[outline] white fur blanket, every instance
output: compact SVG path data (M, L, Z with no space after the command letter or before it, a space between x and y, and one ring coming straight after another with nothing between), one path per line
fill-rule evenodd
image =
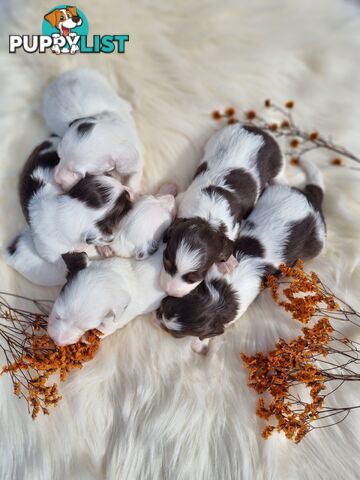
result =
M257 108L267 96L278 102L293 98L298 104L297 115L303 128L317 128L359 154L360 82L360 6L341 0L225 0L161 0L76 2L89 18L91 34L129 33L130 37L126 55L8 54L8 34L39 34L43 15L54 5L44 0L1 0L0 123L1 174L0 232L2 246L24 223L16 191L18 172L30 151L47 134L41 114L41 95L52 77L78 64L99 69L136 108L136 121L146 150L145 183L150 191L166 179L178 182L183 188L191 178L206 138L216 126L208 114L214 109L231 105ZM96 359L70 377L62 387L63 400L50 416L31 421L24 403L13 395L9 378L0 378L0 478L12 480L102 479L155 480L355 479L359 474L360 413L355 412L341 425L312 433L296 446L277 434L267 441L261 439L262 422L255 417L256 396L248 387L239 352L251 353L271 348L278 337L295 335L296 326L274 305L265 291L236 325L214 341L208 357L195 356L186 340L175 340L154 329L147 318L139 319L104 341ZM359 263L360 218L359 172L331 166L326 155L314 158L324 172L326 190L325 211L328 227L327 250L307 267L319 272L324 281L355 306L358 301L360 274ZM35 287L14 273L1 261L1 290L52 299L57 292ZM360 388L354 384L338 393L337 402L359 404ZM302 178L289 166L287 175L295 183Z

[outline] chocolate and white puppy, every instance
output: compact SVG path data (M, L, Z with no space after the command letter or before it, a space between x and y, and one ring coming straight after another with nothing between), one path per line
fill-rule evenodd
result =
M60 160L55 172L56 182L66 191L87 174L97 175L114 170L122 177L128 177L128 185L135 191L139 191L142 176L143 162L142 147L132 115L132 110L130 104L119 96L108 83L104 77L95 70L78 68L65 72L54 80L46 90L44 98L44 116L50 130L62 138L58 148Z
M48 333L57 345L66 345L76 343L87 330L96 328L107 335L124 326L137 316L154 311L159 305L165 294L158 284L158 279L162 261L163 247L162 245L157 252L142 262L115 257L97 260L89 261L85 253L70 257L64 256L69 272L67 282L53 306L52 311L48 319Z
M214 266L209 273L205 281L192 292L183 298L166 297L157 312L157 318L162 328L177 337L190 336L197 337L193 343L193 350L206 354L209 338L223 333L225 327L233 322L243 314L260 292L263 279L268 273L277 271L281 263L292 266L298 258L308 260L318 255L323 247L326 234L326 228L322 212L323 188L322 179L319 170L311 163L302 159L301 166L306 174L306 187L302 190L285 185L272 185L267 187L252 212L245 221L239 237L235 241L234 254L239 263L238 267L232 272L222 276Z
M103 175L95 176L87 176L83 178L65 194L54 180L54 170L60 161L56 151L59 137L51 137L33 151L26 163L20 176L19 191L21 205L26 219L31 229L34 246L41 257L50 262L56 262L62 254L73 251L81 251L88 245L102 245L110 243L113 239L115 229L123 217L131 208L132 204L128 189L112 177Z
M238 233L241 220L249 214L267 183L282 173L283 162L278 144L270 135L256 127L233 124L222 129L211 137L206 146L204 156L193 181L186 191L179 195L177 218L169 229L164 239L167 244L164 254L164 265L160 278L161 287L171 296L182 297L199 285L212 265L217 263L223 273L232 269L237 265L233 255L233 242Z

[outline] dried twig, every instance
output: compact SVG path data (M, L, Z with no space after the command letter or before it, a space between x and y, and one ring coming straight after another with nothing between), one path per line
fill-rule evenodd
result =
M297 442L301 441L307 433L316 429L334 425L344 421L353 410L360 408L360 405L348 405L334 408L330 406L331 396L348 382L360 381L360 343L347 338L335 326L337 321L343 327L347 325L360 327L360 314L348 304L340 299L312 272L308 274L304 272L302 262L298 261L295 267L280 266L281 274L291 280L281 281L278 276L269 276L265 285L270 289L272 297L277 304L291 314L292 318L304 324L301 335L294 340L286 341L281 339L275 344L275 349L266 354L260 352L252 356L240 355L249 373L249 384L260 396L256 413L268 423L262 435L266 438L275 430L284 432L286 437Z
M286 102L284 107L273 104L268 98L264 103L264 107L280 116L279 120L275 122L267 121L264 116L254 110L248 110L236 112L235 108L231 107L227 108L224 112L215 111L211 114L213 118L220 121L224 119L230 124L239 122L251 124L270 132L277 138L284 138L287 142L287 147L284 152L287 160L291 165L296 165L301 157L307 153L319 150L327 150L335 155L331 160L331 164L335 166L344 166L343 157L360 164L360 157L356 155L344 147L333 142L331 138L327 138L316 131L306 131L299 127L295 121L293 114L295 103L291 100ZM360 170L360 167L345 166L351 169Z
M19 397L25 399L33 419L41 412L49 415L49 406L56 406L61 399L58 388L58 384L52 380L53 375L59 374L59 381L64 381L68 373L74 369L82 368L84 362L91 360L94 356L99 347L100 339L100 333L96 331L87 332L86 339L74 345L63 347L57 347L46 333L46 320L50 302L33 300L26 297L0 292L0 348L4 355L6 363L0 374L9 373L14 387L14 393ZM10 301L16 298L26 303L29 309L11 307Z

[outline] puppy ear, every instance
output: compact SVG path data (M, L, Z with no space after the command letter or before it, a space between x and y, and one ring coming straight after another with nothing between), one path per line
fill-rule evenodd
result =
M44 16L44 19L48 21L53 27L57 26L58 22L58 10L55 10L51 12Z
M67 6L67 10L73 15L71 16L78 16L77 9L76 7L72 6Z
M221 234L219 255L218 256L219 262L226 262L233 253L234 247L234 242L228 238L225 234Z
M174 228L180 224L181 223L186 221L186 219L182 218L176 218L164 233L163 236L163 242L166 243L167 243L174 230Z
M71 252L73 253L68 253L61 255L66 265L68 272L67 279L74 276L77 272L84 269L88 267L90 263L88 256L85 252Z

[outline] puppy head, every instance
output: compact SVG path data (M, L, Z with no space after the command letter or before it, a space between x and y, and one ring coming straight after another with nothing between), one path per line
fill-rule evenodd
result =
M160 324L161 328L170 333L177 338L185 336L193 336L198 337L202 340L214 336L221 335L224 331L224 326L235 319L238 308L238 303L235 292L231 288L224 279L215 279L209 282L203 282L197 288L187 295L181 298L167 297L163 300L159 308L156 312L156 320Z
M175 198L171 195L161 195L157 196L147 195L139 199L134 205L126 219L125 224L121 224L121 232L126 238L126 244L135 247L135 258L138 260L144 260L154 253L158 249L164 233L174 219L175 213ZM132 256L124 252L116 252L121 256Z
M73 28L77 26L81 25L82 21L77 11L76 7L68 6L66 8L56 9L44 16L44 19L48 21L53 27L57 27L61 24L67 28Z
M227 238L224 232L220 229L217 230L206 221L199 218L181 219L176 219L165 234L164 241L167 245L164 251L163 260L163 266L160 277L160 285L168 295L176 297L181 297L189 293L203 281L208 271L213 264L226 261L232 253L233 249L233 242Z
M78 342L84 333L88 330L100 327L101 324L114 318L117 304L116 293L113 287L113 276L98 262L91 263L85 253L70 253L62 256L68 269L67 281L54 304L48 319L48 333L57 345L64 346Z
M119 130L121 127L110 117L99 116L95 117L89 117L75 120L70 123L69 127L60 142L57 150L60 160L55 172L55 181L66 191L87 174L94 175L99 175L115 169L119 161L123 161L127 166L138 158L138 151L131 145L119 139Z

